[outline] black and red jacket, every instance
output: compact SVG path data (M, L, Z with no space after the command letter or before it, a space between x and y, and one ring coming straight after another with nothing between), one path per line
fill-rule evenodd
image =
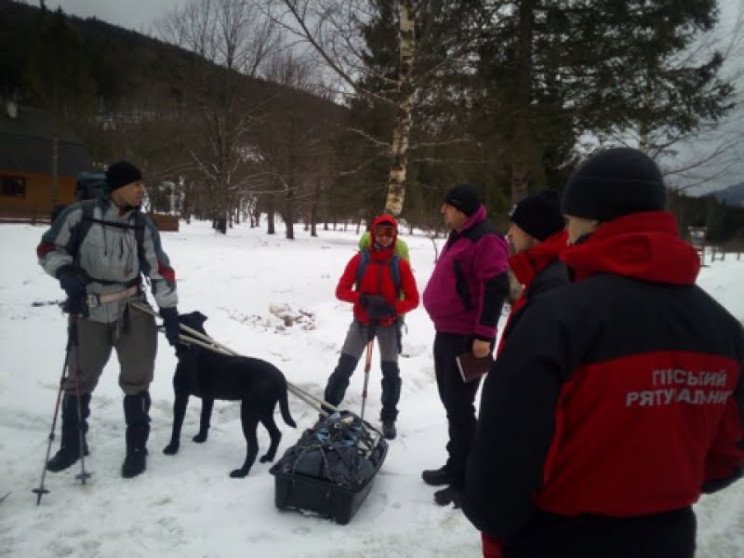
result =
M744 468L744 378L744 335L741 324L694 282L701 262L693 247L678 238L675 218L664 211L631 214L601 225L585 242L568 247L561 256L575 274L576 282L556 289L534 301L513 330L483 387L478 426L467 469L464 511L477 528L494 537L509 537L524 527L537 509L566 517L588 514L620 518L653 514L690 506L703 492L717 490L739 478Z
M569 282L568 272L565 263L560 260L560 255L567 245L567 232L563 230L550 236L530 249L517 253L509 258L509 266L514 275L523 288L521 293L517 300L513 303L499 342L498 352L500 352L510 332L518 322L524 312L529 301L555 287L563 285Z
M357 273L361 258L361 252L354 255L348 263L337 285L336 296L340 300L353 303L353 311L355 319L364 324L369 324L370 320L366 309L359 301L361 294L382 295L395 310L396 316L380 320L378 325L385 326L396 323L397 317L416 308L419 303L419 292L409 264L405 259L398 257L400 281L400 298L390 267L395 250L396 237L388 249L382 250L378 248L374 235L375 226L382 224L393 226L397 232L397 222L391 216L386 215L375 218L370 229L370 259L358 284L357 283Z

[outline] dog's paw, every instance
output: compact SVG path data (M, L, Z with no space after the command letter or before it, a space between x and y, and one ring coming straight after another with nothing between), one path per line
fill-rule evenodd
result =
M193 437L193 441L197 443L202 443L206 441L208 436L207 433L201 433L200 431L200 433L196 435Z
M163 450L163 453L167 455L174 455L178 452L180 445L178 442L172 442L166 446Z
M244 478L248 475L248 470L245 470L241 468L242 469L238 469L231 471L230 476L232 478Z
M274 455L268 455L268 454L263 456L259 458L260 463L264 463L271 462L274 460Z

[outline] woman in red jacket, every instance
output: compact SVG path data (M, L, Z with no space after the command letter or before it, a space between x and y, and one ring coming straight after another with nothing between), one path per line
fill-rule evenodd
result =
M398 414L397 405L400 397L401 383L398 360L400 350L399 335L399 317L419 306L419 294L409 263L395 254L397 236L397 223L392 216L384 215L374 220L370 229L371 241L370 247L357 253L348 263L336 288L336 298L353 304L354 319L349 328L336 368L329 378L324 396L326 402L336 406L343 400L349 381L366 346L373 338L379 342L382 376L382 408L380 416L384 436L389 439L396 438L395 422Z

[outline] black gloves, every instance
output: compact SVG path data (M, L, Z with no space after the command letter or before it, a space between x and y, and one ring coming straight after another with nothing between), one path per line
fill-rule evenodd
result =
M180 328L180 322L178 316L178 312L176 307L171 307L169 308L160 308L159 313L163 320L163 324L165 331L166 338L171 346L176 346L179 344Z
M71 315L88 315L87 307L85 299L86 293L86 280L84 274L76 270L71 266L62 266L57 273L61 288L66 292L68 298L62 308Z
M371 295L367 293L360 294L359 303L366 308L368 316L372 320L378 320L391 317L395 317L397 315L393 306L388 303L382 295Z

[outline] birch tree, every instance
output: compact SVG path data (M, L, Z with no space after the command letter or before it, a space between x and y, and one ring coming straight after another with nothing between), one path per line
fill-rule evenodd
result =
M399 32L397 45L391 46L399 51L399 66L394 97L387 97L377 91L366 90L360 86L359 78L364 74L363 54L364 46L359 40L359 29L369 14L370 3L358 0L277 0L286 10L275 15L278 21L284 22L285 28L311 46L320 59L337 77L346 91L395 105L396 115L389 145L390 166L388 174L385 211L396 216L402 211L405 197L409 142L414 106L414 88L412 80L415 58L414 7L413 0L399 0L398 5Z

